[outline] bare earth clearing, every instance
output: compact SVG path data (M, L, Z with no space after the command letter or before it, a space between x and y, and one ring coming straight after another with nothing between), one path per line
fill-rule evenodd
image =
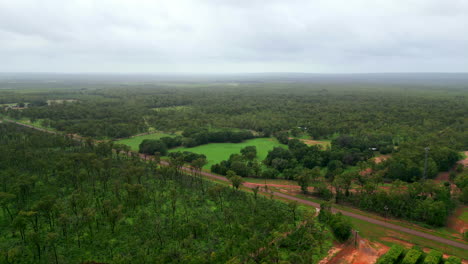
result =
M355 247L355 242L352 238L350 242L333 247L329 252L328 256L319 262L319 264L371 264L376 262L379 257L388 251L389 247L379 243L371 242L365 239L358 237L358 248Z

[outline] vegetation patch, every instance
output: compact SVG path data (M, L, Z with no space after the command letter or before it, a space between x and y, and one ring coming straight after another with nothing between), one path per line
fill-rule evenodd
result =
M190 148L181 147L169 150L169 152L186 151L193 152L199 154L204 154L207 158L208 163L203 167L208 170L212 165L220 162L229 158L229 155L239 153L242 148L249 146L255 146L257 150L257 159L261 160L265 159L269 151L276 147L282 147L287 148L287 146L279 143L276 139L272 138L257 138L255 139L247 140L240 143L211 143Z
M139 151L139 146L142 141L146 139L151 139L155 140L159 139L163 137L174 137L177 135L161 132L157 132L155 133L147 134L128 138L115 141L116 143L123 144L129 146L130 146L131 150L135 151Z
M7 123L1 123L0 129L0 178L2 185L0 196L0 258L6 263L226 263L316 263L331 245L332 235L324 225L315 220L313 215L293 204L287 204L203 180L198 173L190 176L177 166L161 167L156 164L113 151L112 142L101 142L94 144L82 144L60 135L54 135ZM16 171L21 171L21 176L14 177Z

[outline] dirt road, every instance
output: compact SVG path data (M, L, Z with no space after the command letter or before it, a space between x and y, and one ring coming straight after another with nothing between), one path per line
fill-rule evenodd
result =
M425 233L393 224L372 218L346 211L334 208L332 208L332 212L336 213L340 212L344 215L365 221L371 223L402 232L432 240L449 245L468 250L468 244L462 243ZM320 204L310 201L282 193L278 192L272 192L273 195L279 197L287 199L287 200L296 201L299 203L315 207L316 208L320 208ZM201 174L204 176L222 181L229 182L229 180L225 177L202 171ZM258 184L244 183L243 186L251 188L258 186ZM183 171L192 172L191 168L183 167Z
M338 209L332 208L333 213L340 212L344 215L351 217L374 224L387 228L413 235L436 241L445 244L463 249L468 250L468 244L455 241L432 235L422 232L407 228L382 221L361 215L346 211ZM289 195L277 192L271 192L274 196L282 198L318 208L320 208L320 204L314 202L299 198ZM229 180L225 177L207 172L202 171L201 174L205 177L222 181L229 182ZM12 123L49 133L56 134L58 133L51 131L25 124L9 120L4 120ZM247 183L242 184L246 187L251 188L258 186L257 184ZM182 167L182 170L189 172L194 172L190 167ZM162 165L168 165L168 162L164 161L160 161ZM139 156L145 159L149 158L145 155L141 155Z

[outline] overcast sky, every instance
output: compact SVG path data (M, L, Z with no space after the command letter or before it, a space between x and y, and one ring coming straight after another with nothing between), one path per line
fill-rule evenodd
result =
M0 0L0 72L130 72L161 73L170 72L199 73L222 72L303 72L326 73L379 72L468 72L468 0L244 0L25 0Z

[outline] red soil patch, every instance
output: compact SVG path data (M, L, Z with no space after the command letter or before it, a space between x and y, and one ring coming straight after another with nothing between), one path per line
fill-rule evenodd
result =
M334 258L336 254L343 250L344 246L345 245L335 245L335 246L331 248L328 252L327 256L318 263L319 264L325 264L329 263L330 260Z
M330 264L371 264L376 262L380 256L384 254L389 248L383 244L372 242L358 237L358 248L355 248L354 240L348 243L340 248L337 248L334 252L332 248L329 255L318 264L332 263Z
M374 162L377 164L378 164L386 160L392 156L389 154L385 155L381 155L374 158Z

